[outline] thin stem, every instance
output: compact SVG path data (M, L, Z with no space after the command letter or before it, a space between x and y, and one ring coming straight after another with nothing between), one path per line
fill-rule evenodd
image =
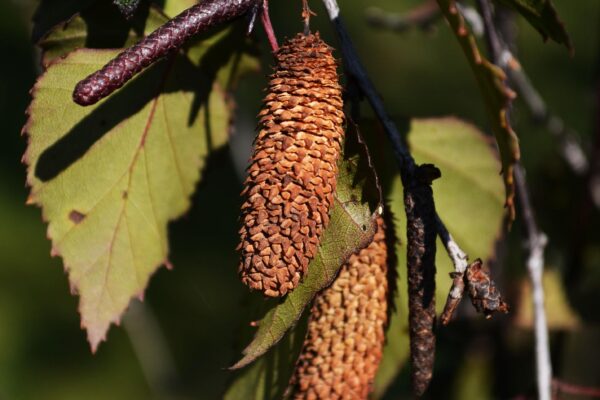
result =
M474 8L463 3L455 2L456 7L464 19L469 25L471 29L472 34L477 37L480 37L484 35L484 29L483 22L481 16L478 11Z
M538 396L539 400L551 400L551 388L552 370L550 354L549 337L544 302L545 295L542 281L544 265L544 252L547 241L547 237L537 226L527 188L523 167L519 164L515 169L515 181L517 188L517 196L520 206L528 239L526 244L529 254L527 261L527 266L532 286L532 299L534 311L534 326L536 342L536 355Z
M413 180L416 167L415 161L403 142L399 130L387 112L379 95L361 62L345 27L339 15L340 10L336 0L322 0L340 41L343 58L346 71L364 95L378 117L391 144L394 155L400 171L403 183L406 187ZM436 215L438 233L443 242L445 247L457 270L465 272L466 262L460 261L465 253L460 248L449 233L440 217Z
M524 169L521 164L517 163L514 174L518 201L524 224L527 240L526 244L529 254L527 262L527 267L532 285L532 298L534 310L534 324L536 348L536 360L538 395L539 400L551 400L551 385L552 371L546 315L544 305L544 292L542 281L544 262L544 252L547 239L544 233L539 230L534 214L528 191ZM508 51L497 31L494 23L491 5L488 0L476 0L484 22L485 36L491 61L506 71L508 63L502 62L503 56Z
M505 43L501 62L506 65L505 69L512 87L516 90L529 112L534 123L542 126L558 141L559 151L569 167L576 175L583 176L589 171L589 159L580 142L578 134L568 127L561 117L550 112L543 98L537 90L523 68L512 54L514 37L512 27L515 14L512 10L498 7L495 18L495 23L498 31Z
M304 29L304 34L309 36L310 32L310 16L315 15L310 8L308 4L308 0L302 0L303 2L303 9L302 14Z
M460 248L455 240L438 216L436 216L436 219L438 234L444 245L448 254L451 259L454 266L455 272L464 273L467 268L468 264L468 255Z
M344 63L347 73L351 75L373 109L378 118L382 124L390 142L397 162L398 162L404 184L408 182L406 179L414 174L416 165L414 160L402 142L401 135L392 119L386 111L382 101L360 60L343 22L339 16L339 7L336 0L322 0L325 6L336 31L340 42Z
M572 384L555 379L551 382L554 390L555 398L558 399L560 394L565 394L575 396L581 396L587 398L600 398L600 388L596 387L584 386Z
M273 53L276 53L279 49L279 47L277 39L273 29L269 14L269 7L268 0L263 0L262 2L261 21L269 42Z
M468 267L468 256L457 244L440 219L436 216L438 234L443 243L446 250L454 266L454 272L450 274L452 278L452 282L443 312L440 318L441 325L448 325L450 322L463 297L465 289L464 274Z

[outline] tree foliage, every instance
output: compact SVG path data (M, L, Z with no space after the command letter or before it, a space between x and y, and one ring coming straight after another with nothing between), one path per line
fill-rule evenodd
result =
M93 353L105 339L111 324L118 324L133 298L143 299L151 276L163 265L171 269L169 224L189 212L194 191L201 181L208 158L228 146L236 111L231 92L243 77L261 66L255 41L245 36L246 20L213 27L150 66L109 97L92 106L84 108L74 103L72 92L77 83L195 3L190 0L168 0L161 3L119 0L113 3L65 1L52 11L43 2L36 15L34 33L39 39L42 71L32 90L24 132L29 142L23 159L27 167L28 203L40 206L54 256L60 256L69 279L71 292L79 296L79 313ZM357 125L349 117L330 220L302 283L285 297L262 302L259 321L241 320L239 325L252 325L251 333L234 345L242 349L230 368L230 382L224 395L227 400L279 398L283 397L305 337L306 323L313 299L337 277L338 271L351 255L366 247L376 231L375 220L387 207L393 216L391 229L398 235L393 247L396 258L394 292L390 299L391 311L382 362L373 386L373 398L382 398L406 364L409 352L406 264L407 230L403 198L410 183L389 159L394 154L380 142L382 126L360 121L357 105L365 93L357 94L356 76L347 75L346 84L347 115L357 116ZM496 143L472 124L455 117L411 119L403 139L417 165L435 164L442 176L432 184L438 218L468 255L490 261L495 257L495 243L503 235L503 222L515 219L514 170L520 159L519 141L508 114L515 95L502 68L485 58L454 0L436 0L460 46L478 84ZM519 12L544 38L573 47L551 1L497 0ZM441 312L456 266L442 249L445 244L438 238L436 286L437 312ZM262 301L256 294L249 294L250 304ZM224 6L217 0L205 0L206 4ZM236 274L235 265L221 266ZM259 13L258 3L249 13Z

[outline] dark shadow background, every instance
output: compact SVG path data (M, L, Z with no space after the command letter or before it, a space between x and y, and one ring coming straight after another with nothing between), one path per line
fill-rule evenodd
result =
M113 327L96 355L92 356L79 325L77 298L70 295L68 284L59 259L52 259L39 209L26 206L25 169L20 160L27 143L20 133L29 99L28 93L39 71L39 55L32 45L31 19L38 2L31 0L4 0L0 4L0 119L2 126L0 142L0 399L78 399L219 398L228 375L221 368L228 366L239 349L240 322L250 320L245 307L244 291L236 276L237 256L235 252L240 183L265 80L259 75L241 82L238 91L238 129L230 147L212 156L189 214L170 226L172 271L161 268L152 279L147 292L145 313L161 327L165 345L172 358L172 368L157 360L159 379L143 368L130 339L128 327ZM551 335L555 376L572 384L600 387L600 295L600 233L599 214L586 197L582 178L575 177L559 155L555 139L531 121L527 110L517 99L515 116L534 204L542 228L548 235L547 268L558 274L565 290L547 293L549 297L564 295L581 324L577 327L553 329ZM356 47L391 113L397 117L453 115L472 121L485 130L488 126L480 96L460 48L442 21L428 34L415 29L399 35L370 28L364 21L365 2L339 1ZM600 140L600 5L596 0L556 1L556 6L570 33L576 50L573 59L562 46L542 42L537 32L519 18L519 59L550 108L577 132L586 150ZM429 398L481 399L531 397L534 392L533 345L529 328L506 322L461 319L440 336L436 375ZM501 247L499 268L506 293L518 310L524 272L520 228L518 222ZM273 23L280 40L301 30L299 1L271 1ZM332 45L336 43L319 2L313 1L317 15L312 22ZM418 1L374 0L368 4L399 12L414 6ZM408 398L408 379L406 367L388 398ZM58 0L47 2L58 20L70 11ZM266 66L269 60L265 37L259 27L258 36ZM560 395L564 399L586 399L591 397Z

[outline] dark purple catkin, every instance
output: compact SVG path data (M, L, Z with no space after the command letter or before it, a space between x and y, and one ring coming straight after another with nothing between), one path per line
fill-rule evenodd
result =
M196 34L245 14L258 0L203 0L201 3L187 9L142 40L124 51L98 71L92 74L77 84L73 93L73 100L78 104L85 106L94 104L121 87L136 74L156 61L182 46L188 39Z
M421 396L427 388L432 377L435 347L435 338L433 330L435 322L435 262L437 229L435 206L433 200L431 182L440 176L439 170L432 165L427 164L417 167L412 184L405 189L404 199L407 218L407 251L410 346L413 390L417 396Z

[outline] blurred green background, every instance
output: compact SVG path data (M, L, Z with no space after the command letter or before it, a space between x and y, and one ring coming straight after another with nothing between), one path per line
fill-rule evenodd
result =
M28 92L40 71L38 53L31 40L31 18L39 2L32 0L0 0L0 119L3 129L0 146L0 380L0 399L124 399L175 398L218 399L230 375L223 369L235 359L241 322L249 318L243 314L244 290L236 278L236 234L241 171L246 160L265 80L261 74L242 81L237 93L239 116L234 148L220 152L211 159L190 213L170 226L171 252L175 270L160 269L151 280L144 305L136 304L119 327L113 327L96 355L91 355L77 315L77 298L72 296L60 260L52 258L39 209L26 206L25 169L20 160L27 142L20 134L30 96ZM585 189L585 179L574 175L560 156L557 142L545 129L533 123L526 108L517 100L514 114L535 207L541 228L550 236L547 251L547 284L554 374L559 380L575 385L600 387L600 218ZM367 5L397 12L408 10L419 1L374 0L368 3L347 0L339 2L355 45L391 113L397 117L456 115L488 130L480 95L460 48L442 20L429 33L414 29L399 35L369 27L364 18ZM511 317L497 321L461 318L440 334L435 378L428 397L445 399L530 398L535 390L533 351L520 225L518 221L500 245L494 272L514 309ZM552 111L574 129L587 152L600 140L600 6L598 0L558 1L554 2L574 42L575 55L571 58L562 46L543 42L537 32L518 17L518 58ZM271 1L273 25L280 39L300 31L300 1ZM336 42L319 1L312 2L317 15L312 21L331 44ZM408 377L406 367L386 398L408 398ZM257 34L266 66L269 60L266 41L259 26ZM584 399L593 397L562 394L560 398Z

